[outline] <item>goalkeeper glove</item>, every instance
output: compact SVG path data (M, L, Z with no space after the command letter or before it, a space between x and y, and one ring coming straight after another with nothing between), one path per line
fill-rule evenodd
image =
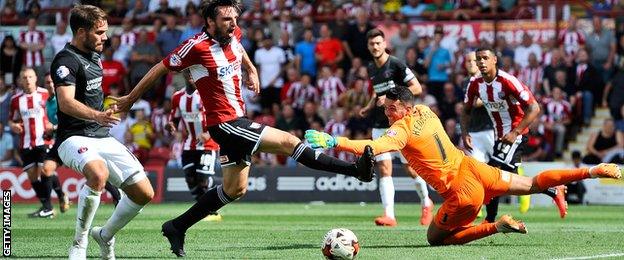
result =
M315 130L306 130L305 135L304 137L311 146L314 149L321 148L328 149L333 148L337 146L337 142L336 138L324 132L320 132Z

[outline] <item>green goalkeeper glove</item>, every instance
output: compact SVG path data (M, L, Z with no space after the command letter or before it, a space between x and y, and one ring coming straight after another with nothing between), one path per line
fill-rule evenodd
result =
M324 132L320 132L315 130L306 130L304 137L311 146L314 149L321 148L328 149L333 148L337 146L337 139L332 136Z

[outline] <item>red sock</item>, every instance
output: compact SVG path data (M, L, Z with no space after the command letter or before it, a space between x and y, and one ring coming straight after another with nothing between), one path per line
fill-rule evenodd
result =
M485 223L483 224L461 228L454 233L450 236L446 238L443 242L446 245L459 245L463 244L479 239L495 234L497 231L495 223Z
M566 184L571 182L585 179L590 178L589 172L589 168L580 168L576 169L556 170L550 170L544 171L539 174L535 177L537 185L542 191L550 187L554 187L560 185Z

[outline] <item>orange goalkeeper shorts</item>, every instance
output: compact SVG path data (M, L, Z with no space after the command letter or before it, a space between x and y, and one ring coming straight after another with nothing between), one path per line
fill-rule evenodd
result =
M469 156L465 156L462 161L456 178L449 189L445 194L445 200L436 215L434 222L439 228L451 231L457 228L470 225L476 218L482 204L487 204L494 197L502 195L508 191L511 183L511 174L476 160Z

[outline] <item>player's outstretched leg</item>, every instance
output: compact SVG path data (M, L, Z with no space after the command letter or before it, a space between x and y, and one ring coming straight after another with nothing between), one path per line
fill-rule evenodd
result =
M522 221L513 219L510 215L503 215L500 219L493 223L484 223L477 225L466 227L460 227L449 234L441 243L436 245L461 245L498 233L516 233L527 234L527 229L525 225Z

